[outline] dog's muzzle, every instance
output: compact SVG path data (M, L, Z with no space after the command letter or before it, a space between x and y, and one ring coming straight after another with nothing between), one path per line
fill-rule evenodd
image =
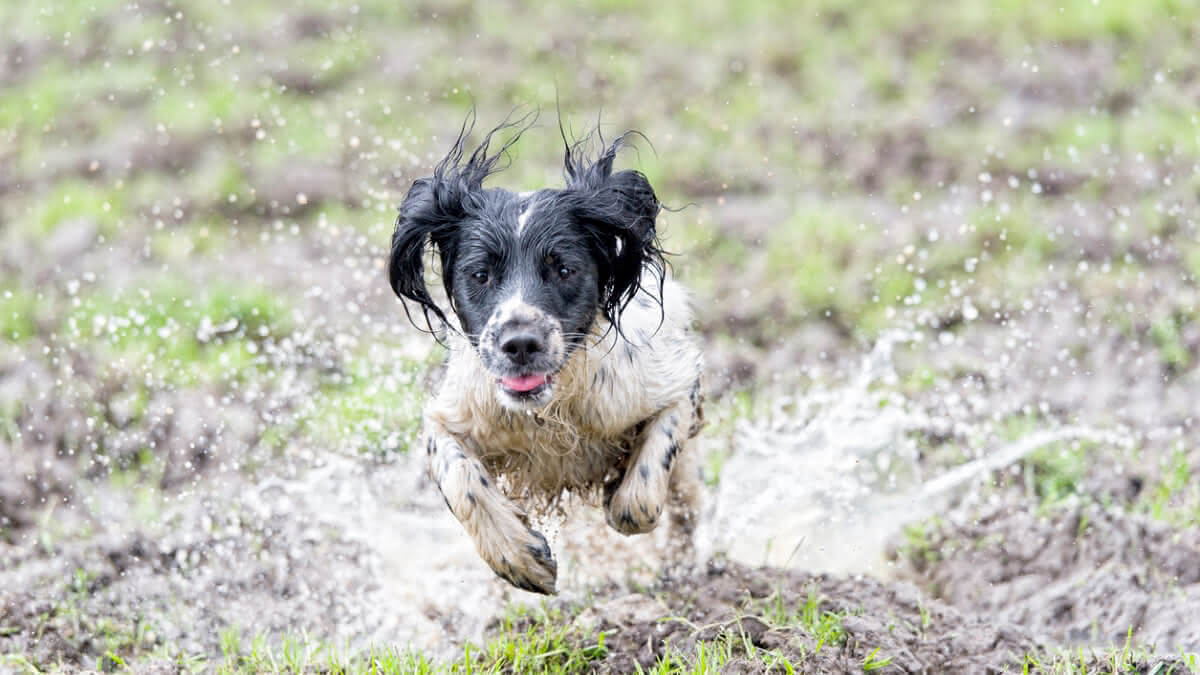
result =
M517 372L527 369L541 361L548 349L548 340L530 327L518 325L501 332L498 338L500 351ZM549 377L548 373L529 373L504 376L500 378L500 385L513 394L530 395L549 384Z
M501 308L489 323L481 336L478 349L484 365L496 379L499 397L506 406L514 408L530 408L545 404L550 398L554 375L562 366L566 351L561 329L557 321L540 310L524 303L512 303Z

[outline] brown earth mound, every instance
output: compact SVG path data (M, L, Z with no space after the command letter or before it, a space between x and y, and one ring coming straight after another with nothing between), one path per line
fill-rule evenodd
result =
M787 672L758 649L780 655L797 671L820 673L863 672L868 664L875 673L964 673L1021 672L1027 661L1046 649L1045 633L1021 622L1021 613L1000 614L990 608L980 612L966 611L927 596L907 582L886 583L867 577L840 577L722 562L694 575L665 583L661 587L613 597L588 608L575 619L576 626L604 632L607 656L591 665L601 672L627 672L653 668L671 653L695 655L698 645L728 644L735 657L725 663L725 672ZM1174 658L1130 655L1124 665L1128 672L1187 672ZM841 628L825 634L823 643L812 625L834 617ZM1081 665L1102 663L1102 659L1088 654Z
M1092 504L1060 509L1045 515L1009 504L998 506L961 525L946 525L930 535L923 548L908 552L915 579L949 604L981 612L1000 621L1018 624L1058 644L1123 644L1129 634L1137 643L1152 645L1162 653L1200 650L1200 531L1173 529L1163 522Z

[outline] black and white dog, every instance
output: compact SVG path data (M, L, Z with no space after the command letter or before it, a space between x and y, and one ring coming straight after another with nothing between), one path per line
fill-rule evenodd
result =
M482 185L527 125L492 155L488 145L496 133L516 125L504 124L490 132L473 152L465 154L469 122L431 176L415 181L400 207L389 262L390 284L400 298L418 303L431 330L433 318L448 328L449 360L440 391L425 412L424 446L428 454L430 474L485 561L501 577L520 589L554 594L558 567L544 536L531 528L525 510L554 502L564 491L602 497L608 525L627 536L652 531L669 505L674 537L690 538L700 490L693 438L701 426L701 353L690 329L691 313L685 292L669 278L655 228L661 206L645 175L633 170L612 171L615 157L627 133L589 160L584 143L566 144L565 187L520 194ZM426 288L423 260L430 245L438 252L442 280L454 318L448 317Z

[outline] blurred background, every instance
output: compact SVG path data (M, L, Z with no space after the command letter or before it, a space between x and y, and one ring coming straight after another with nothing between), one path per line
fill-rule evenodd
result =
M659 226L677 275L694 290L709 371L710 424L704 433L714 524L729 516L722 508L771 494L767 518L815 465L829 494L784 510L880 506L865 494L917 498L932 479L962 465L977 467L878 535L894 538L834 554L818 546L804 565L906 578L943 602L1008 615L1053 643L1120 641L1129 628L1141 643L1200 651L1200 6L1195 1L576 3L51 0L5 4L0 11L0 667L39 669L167 662L209 668L240 642L301 634L353 645L371 642L439 649L479 637L492 612L508 603L408 458L432 367L443 357L433 343L406 322L383 272L396 206L414 179L428 175L473 107L489 129L515 110L541 109L540 123L515 147L512 165L491 183L521 190L561 184L559 122L577 135L637 129L647 137L618 160L645 173L667 205ZM1031 598L1030 587L1107 588L1105 598ZM1037 531L1066 544L1034 547L1028 559L997 542ZM971 464L1041 433L998 465ZM746 532L752 549L778 533Z

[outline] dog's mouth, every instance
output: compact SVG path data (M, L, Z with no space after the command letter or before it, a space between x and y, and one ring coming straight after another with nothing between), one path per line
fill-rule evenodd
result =
M499 384L507 393L516 397L535 397L544 391L550 384L550 376L546 374L525 374L527 375L509 376L499 378Z

